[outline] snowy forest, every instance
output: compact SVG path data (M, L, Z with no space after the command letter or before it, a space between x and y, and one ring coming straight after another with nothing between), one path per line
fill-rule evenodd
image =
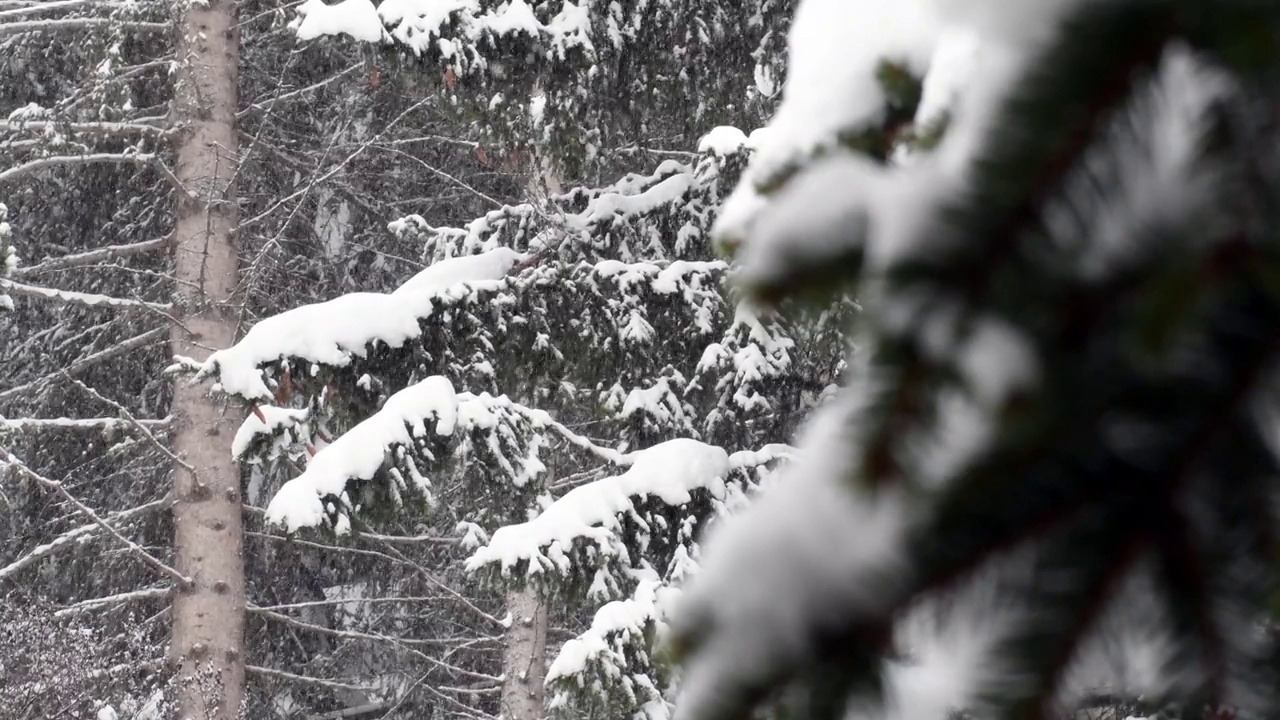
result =
M1235 0L0 0L0 720L983 720L1277 720L1280 710L1280 2Z

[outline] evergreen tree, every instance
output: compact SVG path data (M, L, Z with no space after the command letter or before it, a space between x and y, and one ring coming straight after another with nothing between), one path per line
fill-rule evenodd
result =
M1275 391L1280 331L1276 79L1280 64L1280 14L1273 3L1127 0L957 4L935 17L930 3L883 4L804 0L793 25L786 95L762 150L721 218L720 239L739 253L750 290L767 301L822 287L857 286L864 310L856 322L859 359L838 399L819 414L785 480L718 536L676 622L676 649L687 661L678 717L691 720L741 719L780 690L806 718L1047 717L1076 712L1107 696L1153 710L1172 703L1194 716L1263 718L1277 712L1276 637L1270 617L1277 589ZM945 132L933 150L888 162L866 142L894 123L875 80L895 66L929 71L921 113L940 107Z
M843 369L843 327L853 304L786 316L757 309L730 292L731 269L713 255L708 236L724 195L744 168L753 141L723 121L750 128L760 123L777 60L764 51L779 35L777 5L764 2L753 14L708 3L575 6L571 3L460 4L442 15L389 16L411 4L350 2L302 7L301 36L344 33L361 39L406 42L440 73L445 96L480 122L473 136L483 154L523 168L528 196L458 228L439 227L426 215L393 221L392 231L422 243L429 267L390 294L352 294L264 319L234 346L188 367L257 405L236 446L255 459L268 487L284 480L266 514L290 530L322 524L359 538L388 535L377 525L414 527L419 537L459 538L462 546L428 566L481 608L465 621L485 633L487 617L506 615L504 662L497 652L443 653L423 670L424 684L466 683L475 712L541 716L541 641L520 634L551 604L551 622L573 635L547 667L550 708L568 717L667 716L672 680L651 653L683 578L696 571L702 530L712 519L741 505L779 458L800 416L823 397ZM599 184L614 168L667 155L654 170ZM674 46L653 44L653 33L679 28ZM500 698L485 697L498 673L507 678ZM511 650L518 642L530 647L513 667ZM624 94L634 82L647 88L639 97ZM457 577L463 564L478 575Z

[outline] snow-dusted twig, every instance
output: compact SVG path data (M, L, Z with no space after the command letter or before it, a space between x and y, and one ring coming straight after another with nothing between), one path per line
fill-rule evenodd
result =
M25 32L53 31L108 26L114 29L161 33L171 31L173 27L170 23L134 21L121 21L108 18L64 18L56 19L36 20L0 23L0 36Z
M55 167L64 166L115 163L151 163L156 159L156 155L144 153L93 153L81 155L52 156L35 160L0 171L0 182L12 181L31 173ZM0 35L6 26L0 24Z
M74 528L60 535L49 543L38 546L28 553L6 566L0 568L0 580L4 580L27 567L63 549L72 547L102 530L96 522ZM109 515L106 519L107 522L120 523L151 511L168 507L169 495L165 497L134 508Z
M77 360L68 367L19 386L0 392L0 401L6 400L43 385L53 379L65 374L74 374L98 364L141 348L168 337L168 329L162 327L141 334L110 347Z
M145 301L114 297L97 294L76 292L25 284L7 280L0 280L0 289L15 296L43 299L62 304L72 304L88 307L118 307L122 308L139 307L166 312L173 310L173 305L165 303L153 303Z
M137 134L160 138L167 137L173 133L174 129L143 123L119 122L91 122L31 121L8 121L0 120L0 131L29 132L43 133L51 130L55 132L69 131L81 134L106 135L126 135Z
M156 158L152 164L162 175L173 189L188 200L195 200L196 196L191 193L183 183L161 158Z
M452 646L456 641L421 640L401 638L375 633L330 628L310 623L278 613L265 610L255 605L249 604L246 609L249 613L256 614L293 627L321 634L353 640L393 644L440 669L462 676L486 682L500 682L501 678L464 669L428 655L417 649L414 645L431 646Z
M372 605L377 604L394 604L427 603L440 601L440 597L370 597L368 598L344 598L329 600L308 601L267 606L259 606L259 611L275 611L316 607L322 607L355 603Z
M186 470L192 478L197 478L196 469L177 456L163 443L158 440L129 410L119 403L100 394L94 389L68 373L63 373L66 379L97 400L112 407L129 423L136 429L155 447L177 464Z
M55 612L54 617L63 618L99 609L106 606L143 600L167 598L171 590L167 587L157 587L137 590L81 601Z
M500 619L486 612L477 606L464 596L434 576L430 571L411 560L396 548L384 542L385 549L406 563L414 567L424 579L444 592L477 615L496 627L505 627L505 623Z
M327 712L319 715L310 716L307 720L348 720L366 715L371 715L381 713L386 716L398 706L380 702Z
M24 277L52 271L94 264L101 262L139 255L168 248L170 244L169 238L159 238L150 240L127 244L110 246L49 259L35 265L21 266L13 272L13 277Z
M434 544L455 545L462 541L457 537L433 536L422 535L418 536L404 536L390 535L361 531L358 536L364 539L386 543L398 544Z
M133 427L137 424L149 428L165 428L172 422L172 416L161 419L141 419L131 422L123 418L30 418L12 419L0 418L0 431L25 432L40 432L50 430L64 430L68 429L100 431L122 427Z
M139 545L126 537L104 520L94 511L69 492L62 483L43 476L31 469L14 455L0 446L0 465L14 468L21 474L42 486L58 493L79 511L105 530L134 553L146 564L158 571L172 578L180 588L190 587L192 581L175 569L156 558Z
M253 103L236 114L238 120L255 112L266 109L278 102L298 95L317 90L354 72L363 67L366 64L362 61L356 63L341 71L323 80L308 86L279 95L273 96L268 100Z
M0 20L27 15L56 10L68 10L91 5L118 5L119 3L104 2L104 0L41 0L28 2L24 0L13 0L9 2L0 2ZM12 6L13 9L5 9Z
M245 665L246 672L291 682L314 685L339 690L361 692L372 692L378 690L374 687L352 684L306 676L259 666Z

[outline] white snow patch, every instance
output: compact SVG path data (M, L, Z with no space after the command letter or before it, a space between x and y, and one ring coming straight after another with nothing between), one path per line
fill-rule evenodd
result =
M322 498L339 497L344 493L348 479L372 479L386 461L388 450L397 445L407 445L428 432L427 421L431 420L433 433L443 436L452 435L458 419L458 399L451 384L444 377L434 376L392 395L379 412L362 422L315 455L302 475L285 483L268 505L266 516L269 523L284 525L288 532L321 524L326 516Z
M749 145L748 137L740 129L730 126L720 126L715 128L701 139L698 146L698 153L709 153L718 157L726 157L738 153Z
M327 5L321 0L309 0L297 9L302 20L297 24L296 32L299 39L304 41L327 35L346 34L358 40L369 42L380 42L383 37L383 26L378 14L370 0L345 0L334 5Z
M547 570L569 571L570 561L566 554L580 539L595 543L606 555L618 552L615 546L618 517L634 508L634 498L652 496L670 505L681 505L690 501L693 489L708 489L715 498L723 497L725 489L724 478L731 469L730 458L723 449L687 438L669 441L625 456L632 465L623 474L602 479L574 489L557 500L539 516L527 522L500 528L487 545L476 552L467 562L468 569L473 571L495 563L505 572L524 561L528 561L528 573L532 575Z
M299 307L261 321L232 347L215 352L202 365L195 380L216 376L221 391L250 399L267 400L273 395L264 381L260 366L285 358L296 357L321 365L346 366L353 356L363 356L372 342L379 341L393 347L401 347L409 339L420 336L419 319L429 316L434 310L433 300L447 293L462 292L493 285L502 279L513 266L527 257L508 248L497 248L481 255L452 258L436 263L409 280L405 286L390 294L352 293L327 302Z
M262 405L249 415L236 432L232 445L232 458L237 459L242 457L256 437L263 435L272 435L278 430L306 422L310 413L304 409L293 409ZM262 419L257 414L261 413Z

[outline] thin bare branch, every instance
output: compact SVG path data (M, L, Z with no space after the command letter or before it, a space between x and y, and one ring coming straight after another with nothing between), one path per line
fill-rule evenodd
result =
M351 684L301 675L259 666L245 665L246 672L291 682L314 685L334 689L359 692L371 692L377 690L375 687Z
M36 547L30 552L6 566L0 568L0 580L7 578L29 566L64 549L68 549L101 531L101 526L96 523L92 523L74 528L60 535L49 543ZM127 510L111 514L106 518L107 522L119 524L150 512L168 507L169 495L164 498Z
M68 373L63 372L66 379L97 400L112 407L128 422L136 429L155 447L172 460L176 464L184 468L193 478L197 477L195 469L171 451L165 444L161 442L124 406L100 394L94 389Z
M0 401L7 400L42 386L51 380L67 373L75 374L88 368L168 338L168 329L163 327L149 331L77 360L68 367L19 386L0 392Z
M100 526L129 549L145 563L161 573L171 577L180 588L190 587L192 581L175 569L156 558L139 545L126 537L104 520L94 511L71 494L62 483L45 477L32 470L14 455L0 446L0 456L4 456L0 464L14 468L21 474L42 486L58 493L84 515Z
M12 273L13 277L24 277L52 271L84 266L152 252L167 249L170 244L170 238L159 238L140 242L110 246L50 259L37 264L18 268Z
M95 135L141 135L161 139L173 134L173 129L149 124L124 122L74 122L50 121L8 121L0 120L0 132L6 131L43 133L48 131L61 132L70 131L78 134Z

